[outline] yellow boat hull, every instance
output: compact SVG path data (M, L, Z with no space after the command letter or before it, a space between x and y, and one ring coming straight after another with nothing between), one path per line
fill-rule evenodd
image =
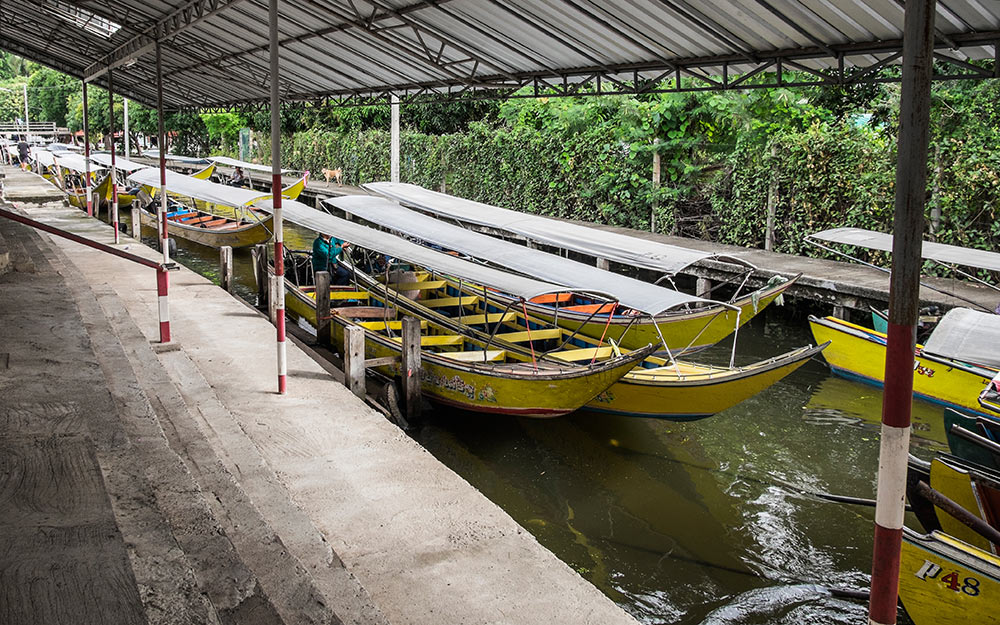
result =
M656 325L649 316L629 316L615 315L609 324L607 315L595 315L565 310L557 310L553 307L528 303L529 315L570 330L578 330L581 334L594 338L612 339L623 348L636 349L651 344L657 345L661 343L660 332L670 349L676 354L690 353L710 347L734 332L737 325L737 311L717 305L689 312L667 312L656 316ZM794 278L781 284L738 299L732 304L739 309L739 326L744 325L781 295L794 283ZM497 299L506 302L501 296Z
M1000 625L1000 558L939 532L924 536L905 530L901 553L899 596L905 610L915 625Z
M620 358L590 367L580 367L555 370L542 367L537 370L528 363L475 363L452 361L447 355L433 353L423 350L421 358L421 392L428 399L468 411L540 418L558 417L578 410L597 394L606 389L635 366L637 358ZM286 309L315 324L316 318L314 295L303 292L286 282ZM365 359L402 356L399 343L375 332L365 330ZM345 328L351 322L335 314L331 323L331 339L334 345L344 345ZM398 362L375 368L384 375L396 378L402 377L401 366Z
M678 363L682 376L678 376L674 367L669 365L656 369L636 368L588 404L586 410L630 416L660 418L681 421L705 418L732 407L770 387L802 366L814 355L822 351L824 345L814 347L804 347L775 358L743 368L725 369Z
M238 228L224 231L214 230L185 225L168 219L168 233L172 236L187 239L206 246L216 248L227 246L234 248L245 247L266 242L272 237L273 216L269 215L256 223L247 223ZM156 215L146 210L140 210L141 224L153 228L157 228Z
M837 374L881 387L884 381L886 335L831 317L820 319L811 316L809 322L814 338L819 342L830 341L830 345L824 352L824 356L833 371ZM979 394L996 372L991 370L927 356L921 353L922 346L918 345L914 373L913 394L922 399L951 407L983 414L978 402Z

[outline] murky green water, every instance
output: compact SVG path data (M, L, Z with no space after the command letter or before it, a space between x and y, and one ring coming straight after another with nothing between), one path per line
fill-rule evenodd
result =
M644 623L781 624L866 622L866 604L830 596L822 587L867 590L872 545L873 509L827 502L810 493L823 492L874 498L881 394L874 388L831 376L823 363L811 362L790 377L739 406L703 421L682 423L581 413L549 421L433 411L413 437L423 446L504 509L544 545ZM776 309L740 332L739 362L747 362L780 353L812 341L802 312ZM925 456L945 446L940 408L918 402L914 405L914 452ZM177 260L215 280L218 267L218 251L178 240ZM254 302L256 294L248 249L234 251L238 294ZM286 229L289 248L308 249L313 236L305 230ZM706 354L705 359L728 361L728 346Z

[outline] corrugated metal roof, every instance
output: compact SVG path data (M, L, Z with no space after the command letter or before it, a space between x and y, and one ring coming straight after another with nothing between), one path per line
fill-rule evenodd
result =
M281 89L285 99L295 100L484 89L570 85L586 81L609 85L683 77L707 77L705 88L732 88L739 85L737 75L779 68L829 72L826 82L850 81L855 66L866 67L900 51L904 10L900 0L617 0L301 0L280 3ZM208 107L268 101L267 0L78 0L73 4L124 25L108 40L39 9L47 0L3 0L0 16L0 47L79 77L93 75L109 63L136 62L115 69L115 90L147 104L155 102L155 63L151 42L159 24L167 107ZM1000 3L984 0L938 0L936 25L939 52L958 61L993 58L1000 35ZM94 80L105 87L106 75Z

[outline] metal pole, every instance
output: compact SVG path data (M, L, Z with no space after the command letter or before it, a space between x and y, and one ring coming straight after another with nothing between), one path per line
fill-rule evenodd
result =
M283 395L286 391L286 378L287 372L285 334L284 293L283 225L280 162L281 157L279 73L278 21L278 0L269 0L270 88L272 190L279 190L273 194L274 260L276 287L274 291L276 312L278 384L278 392Z
M391 136L390 169L390 181L397 184L400 180L400 107L398 95L393 94L390 96L391 110Z
M24 111L25 115L24 119L25 121L25 140L28 141L29 139L30 128L29 119L28 98L27 91L27 81L23 86Z
M167 219L167 199L166 186L165 147L161 54L160 44L157 40L155 47L157 82L158 151L159 157L160 183L160 195L157 216L158 229L160 234L160 242L164 265L170 264L169 253ZM163 291L159 309L160 321L160 337L161 343L167 343L171 340L169 319L168 292L168 278L164 272L163 283ZM158 288L160 283L158 277Z
M869 620L869 624L888 625L896 623L901 544L902 538L914 368L915 328L918 318L922 236L925 198L931 75L934 32L935 0L912 0L906 3L905 12L899 135L896 174L894 231L882 419Z
M126 159L130 159L130 146L129 123L129 112L128 99L123 97L124 117L123 128L124 136L124 145Z
M88 97L87 81L82 83L83 97L83 118L84 148L86 163L85 182L86 204L86 208L88 216L94 216L92 182L91 178L90 161L89 126Z
M109 69L107 73L108 83L109 111L109 135L111 158L110 156L111 166L109 171L112 196L111 200L112 218L112 223L114 230L114 240L115 244L119 244L119 219L116 174L115 145L114 136L115 131L113 106L114 102L112 71Z

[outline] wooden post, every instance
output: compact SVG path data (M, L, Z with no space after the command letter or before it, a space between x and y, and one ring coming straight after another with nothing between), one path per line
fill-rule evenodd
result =
M257 305L262 308L267 305L269 298L269 287L267 277L266 244L257 244L251 250L253 261L254 275L257 288Z
M775 234L774 223L776 215L776 209L778 188L776 175L772 164L767 199L766 233L765 231L765 251L773 251L775 244ZM771 154L772 160L777 158L777 146L773 144Z
M419 319L408 316L402 320L402 371L405 411L406 421L411 422L419 416L421 403L421 366L420 357L421 331Z
M277 324L278 316L278 305L277 307L278 298L277 294L279 282L283 277L272 274L269 274L268 284L269 282L268 305L269 318L273 324Z
M233 293L233 251L231 246L222 246L220 249L220 286L228 292Z
M652 174L652 185L654 193L659 190L661 183L661 164L660 155L658 151L659 138L655 138L653 144L654 144ZM650 232L656 233L656 211L658 207L658 201L654 200L651 205Z
M596 264L597 268L602 270L609 271L609 260L605 258L598 257L596 260Z
M331 341L330 314L330 291L331 277L329 272L325 271L319 271L315 273L316 314L317 318L317 343L324 345L329 345ZM362 334L362 360L364 355L363 344L363 331ZM347 354L346 343L346 334L345 337L345 359Z
M352 324L345 326L343 352L345 379L345 384L356 396L364 398L366 394L365 337L365 330L360 326Z
M699 297L706 297L710 296L712 288L712 283L710 279L698 277L696 281L696 295Z
M844 320L848 320L846 314L846 309L843 305L835 304L833 308L833 312L832 316L836 318Z
M140 209L136 207L131 207L131 237L136 240L141 240L141 228Z
M935 163L934 174L934 178L932 186L931 207L931 219L930 232L932 239L936 241L936 236L940 228L941 214L940 184L942 175L942 168L940 158L940 144L936 143L934 147L934 159Z

